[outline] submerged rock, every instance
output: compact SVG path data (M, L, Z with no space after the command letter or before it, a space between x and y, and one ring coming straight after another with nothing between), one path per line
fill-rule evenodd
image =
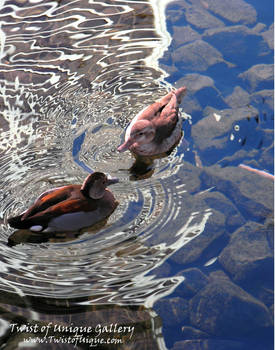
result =
M214 89L217 91L214 84L214 80L208 76L196 73L191 73L193 74L186 74L184 77L177 81L177 86L186 86L188 93L192 95L203 89L207 88Z
M251 103L257 107L258 109L259 107L264 121L268 118L269 118L269 120L274 117L274 91L273 89L271 90L261 90L254 93L250 95L251 99Z
M201 35L196 31L189 26L174 26L173 29L173 40L172 44L174 48L180 47L181 46L187 43L197 40L201 38Z
M240 212L244 215L255 221L259 220L263 221L270 215L272 215L274 209L273 204L273 181L270 179L239 167L228 167L222 168L218 166L214 166L205 168L201 175L201 180L204 182L205 186L213 187L217 190L221 192L226 196L231 199Z
M210 107L205 110L206 116L197 122L192 128L192 136L197 148L203 155L206 161L206 164L220 160L224 153L219 153L220 150L228 149L228 143L230 139L230 135L233 130L234 124L239 121L258 117L258 110L253 107L244 107L219 110Z
M263 89L269 89L273 88L274 76L274 68L273 64L257 64L259 65L255 65L243 73L240 74L239 77L248 82L250 86L253 91Z
M225 215L215 210L203 208L208 208L198 195L192 197L193 201L196 205L191 206L189 201L188 203L189 207L189 214L187 214L190 218L194 217L194 221L196 221L194 214L198 212L197 216L201 220L204 215L206 219L205 224L201 228L202 232L172 255L170 259L180 265L190 264L203 257L205 261L210 259L219 254L220 251L228 239L228 236L225 224Z
M269 49L262 39L261 35L256 33L252 30L242 25L233 26L220 28L211 29L206 31L203 36L203 40L209 43L218 50L222 53L224 58L235 64L240 64L243 66L250 66L252 59L257 59L259 55L263 52L267 52Z
M233 283L223 279L217 280L210 283L191 299L190 304L190 316L192 325L210 334L217 336L233 337L246 336L254 336L261 329L271 327L272 323L272 318L266 306L258 300Z
M252 222L248 222L232 234L229 244L223 250L218 259L223 267L232 277L234 281L244 286L251 285L256 281L261 284L268 282L273 285L272 281L274 258L273 249L270 245L268 236L268 228L263 225ZM269 229L273 232L271 228Z
M162 319L165 325L167 325L173 327L180 324L184 324L189 322L189 306L188 301L179 297L175 297L173 298L161 299L157 301L154 305L154 309Z
M274 144L273 142L270 146L264 149L259 160L259 166L263 168L264 169L270 169L268 168L274 169Z
M207 333L193 327L188 326L184 326L183 328L182 326L182 337L185 339L200 339L209 338L209 336Z
M273 314L274 299L274 295L273 286L270 288L265 287L263 286L259 286L256 297L263 302L270 310L271 314Z
M166 260L160 265L153 269L150 273L158 278L168 277L172 275L173 275L172 270L172 268L170 264Z
M192 268L184 270L176 275L182 275L185 278L183 282L176 288L175 293L181 297L185 298L189 298L194 296L196 294L204 287L208 284L209 280L208 278L200 269L196 268Z
M186 113L191 115L192 116L192 120L194 120L195 116L195 114L199 114L200 117L202 108L197 98L187 93L187 94L184 99L184 101L183 108Z
M250 100L250 96L249 93L239 86L236 86L231 94L229 95L225 98L225 102L232 108L238 108L245 107L249 104Z
M211 281L222 280L222 279L230 282L231 280L229 276L222 270L216 270L212 271L209 275L209 279L211 279Z
M226 219L226 224L225 222L228 232L232 232L237 228L245 223L245 219L236 207L226 196L221 193L217 191L202 193L201 197L204 201L209 207L218 211L224 214Z
M184 13L185 9L184 6L186 5L185 0L176 0L178 1L173 1L171 5L168 4L167 8L166 9L166 18L169 23L174 24L181 21L184 17Z
M266 25L263 23L258 22L253 28L252 27L253 32L257 33L257 34L262 32L266 29Z
M274 50L274 22L269 28L269 29L261 33L261 34L271 50Z
M172 53L172 58L176 66L180 67L182 69L190 71L190 70L203 71L207 70L211 66L216 64L220 62L224 62L222 54L216 49L212 46L204 41L200 40L197 40L193 42L180 47L173 52Z
M242 0L222 0L224 1L216 0L207 0L208 9L212 12L234 23L240 22L246 24L251 24L255 22L257 17L257 13L253 6Z
M203 104L216 103L222 103L221 93L215 86L213 79L206 75L195 73L190 73L192 74L187 74L176 82L176 86L183 86L183 85L187 87L187 94L184 99L183 107L186 112L192 115L193 123L196 119L196 115L193 114L199 111L197 119L201 119L201 111L204 107Z
M185 6L186 10L185 11L185 16L187 21L191 24L200 29L206 29L216 27L223 27L224 25L223 21L222 21L215 16L214 16L208 11L204 8L197 5L199 4L197 3L192 6L189 5Z

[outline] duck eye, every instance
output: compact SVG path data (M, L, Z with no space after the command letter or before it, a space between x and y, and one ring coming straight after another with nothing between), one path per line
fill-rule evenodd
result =
M139 136L142 136L143 134L143 132L139 132Z

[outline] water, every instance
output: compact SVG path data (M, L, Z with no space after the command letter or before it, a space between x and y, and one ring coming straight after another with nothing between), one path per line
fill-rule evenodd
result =
M246 8L237 19L231 17L213 1L206 2L132 1L118 0L41 2L43 1L1 1L0 53L1 61L0 75L1 107L0 162L1 176L0 235L1 265L0 284L3 309L9 316L1 315L2 348L14 345L18 348L26 347L26 336L38 348L70 348L67 337L77 329L61 330L58 325L92 327L94 332L83 331L87 340L96 334L98 340L122 335L109 325L127 325L135 329L124 329L124 344L109 344L102 348L164 349L173 347L174 343L181 340L181 323L167 321L154 305L159 301L175 297L186 279L181 271L187 268L199 268L207 275L220 268L217 258L230 239L230 234L250 220L264 224L263 214L253 218L250 207L246 207L242 198L236 199L231 191L211 182L203 172L217 165L225 169L243 164L271 173L273 169L271 151L272 147L273 108L268 97L273 84L269 76L263 81L239 76L256 64L272 64L272 51L266 40L271 20L264 5ZM39 238L26 231L15 232L7 225L7 218L23 211L43 190L71 183L81 183L87 174L93 171L103 171L119 178L120 182L111 189L120 204L105 224L73 234ZM136 113L168 92L175 85L187 85L189 92L182 103L185 136L169 156L153 160L145 174L136 176L129 170L135 161L129 152L119 154L116 149L123 139L123 130ZM224 26L244 25L231 35L234 39L240 34L246 49L239 56L227 46L221 46L219 35L208 31ZM219 129L218 118L224 118L226 108L244 108L233 111L233 123ZM218 117L212 128L213 134L205 132L201 138L202 122L214 113ZM222 54L214 56L209 47L203 48L206 42L216 47ZM259 44L253 55L249 48L250 40L256 39ZM11 328L11 320L16 320L17 326L28 325L38 328ZM220 210L216 195L226 197L230 202L218 197L225 209ZM207 241L209 226L216 237ZM193 40L203 40L203 44L194 47ZM48 342L38 343L46 333ZM181 51L182 45L190 45L188 51ZM100 331L102 325L109 326L105 333ZM265 24L251 32L258 22ZM221 211L230 215L225 221ZM11 236L13 245L6 245ZM195 58L204 55L203 61Z

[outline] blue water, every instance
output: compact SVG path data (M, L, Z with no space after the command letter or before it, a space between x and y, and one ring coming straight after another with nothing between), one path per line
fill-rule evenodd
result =
M271 257L273 217L272 196L274 108L272 103L274 83L271 67L274 57L267 33L273 22L273 5L271 1L231 1L245 7L248 14L235 22L231 12L221 11L218 0L168 2L163 19L159 14L161 2L153 9L147 1L104 0L79 2L3 1L0 10L0 90L0 168L1 172L0 235L0 252L1 256L0 287L3 312L0 316L0 349L11 346L23 349L27 344L10 329L11 319L23 324L31 322L41 327L45 324L80 325L112 324L135 325L134 338L126 337L130 349L213 350L273 350L273 325L262 326L256 319L262 310L273 315L273 266ZM48 238L30 237L29 232L16 232L7 225L7 218L24 210L44 190L70 183L80 183L91 171L103 171L119 178L120 183L111 189L120 204L104 226L79 233ZM126 126L139 111L175 87L187 85L187 92L182 104L185 119L183 125L184 138L168 156L153 160L142 174L131 173L134 159L130 152L119 154L116 149L123 139ZM226 315L220 321L223 326L231 316L239 329L222 333L190 319L191 301L208 286L218 275L248 293L247 300L255 296L252 312L242 298L240 314L240 319L247 313L248 321L239 325L238 320L225 305L213 310ZM240 282L232 276L231 266L224 267L219 259L237 231L253 236L238 248L247 260L246 245L251 251L253 277ZM244 72L264 63L267 69L256 78L245 78ZM218 33L215 40L211 36L217 25L222 30L240 26L225 39ZM266 241L262 242L251 227L246 233L245 224L257 227L259 223ZM207 335L186 335L181 327L190 327ZM128 349L127 341L125 345L102 348L124 350ZM244 331L247 323L255 327L249 332ZM184 281L184 275L194 275L190 281ZM200 315L202 320L207 320L207 310ZM265 255L254 261L258 251ZM261 305L260 311L255 313L257 302ZM6 245L12 236L13 246ZM37 336L31 330L27 335ZM240 169L242 163L249 168ZM41 346L37 341L34 348Z
M186 110L192 114L192 126L202 119L203 108L210 106L218 110L230 108L223 97L231 94L237 85L246 91L251 92L250 84L240 78L240 74L256 64L273 64L274 57L273 53L259 37L257 42L252 39L248 42L243 54L239 52L232 52L232 54L223 54L226 61L232 62L236 65L232 67L224 63L215 64L202 71L185 69L181 62L173 62L173 40L169 52L160 62L165 66L175 67L167 79L172 85L176 84L179 80L184 81L185 74L196 73L202 74L212 78L217 89L210 92L203 89L195 95L202 109L194 112ZM207 159L202 155L201 160L203 164L212 165L218 163L221 167L237 166L241 163L261 164L259 168L263 167L267 171L272 174L274 170L273 155L273 135L268 136L265 131L274 129L274 111L272 106L266 104L264 98L250 103L258 109L258 115L250 120L244 119L234 123L239 129L238 138L233 141L228 137L226 145L222 148L207 154ZM184 269L198 267L207 275L216 270L223 269L218 262L208 267L204 266L205 262L213 256L218 256L229 241L230 236L222 237L209 247L200 258L196 260L196 264L177 264L171 257L166 262L166 268L160 271L156 270L151 273L160 273L161 277L180 273ZM246 349L273 349L273 343L272 331L264 331L259 328L259 332L253 335L253 339L237 337L227 338L227 340L234 340L241 343L235 348ZM168 347L173 349L173 343L183 341L181 328L182 322L175 326L169 315L169 307L163 310L157 303L156 309L160 311L163 322L163 333ZM266 30L273 22L273 4L269 1L246 1L257 10L257 21L247 26L252 29L258 22L263 23ZM176 19L170 14L181 10L181 4L179 3L168 5L167 12L168 16L167 25L172 37L174 33L173 26L190 26L184 15L184 10L181 17ZM273 269L270 265L264 280L265 286L273 291ZM258 218L255 212L255 219L244 208L238 207L247 221L251 219L263 223L263 219ZM270 80L261 84L256 90L274 90L274 81ZM263 282L256 279L252 285L241 285L246 290L256 289ZM189 344L181 343L177 349L195 349L204 348ZM185 134L192 147L197 148L188 127ZM177 289L164 299L168 301L181 296ZM262 150L271 147L269 161L264 161ZM230 27L241 23L235 23L225 20L220 16L216 16L224 21L225 25ZM218 343L209 345L209 349L220 349ZM261 45L266 47L262 54L257 50ZM222 349L232 349L230 343L226 343ZM203 34L203 30L191 25L198 33ZM234 158L235 154L241 150L243 155ZM230 198L230 190L223 193ZM239 41L237 35L233 40ZM218 341L224 337L216 337ZM210 43L215 47L215 41ZM182 62L186 59L183 55ZM233 231L238 227L234 227Z

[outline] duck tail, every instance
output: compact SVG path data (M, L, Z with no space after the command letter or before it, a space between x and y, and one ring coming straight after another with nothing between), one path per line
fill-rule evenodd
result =
M181 87L174 91L174 93L176 96L178 104L180 104L182 100L182 99L186 93L186 89L187 90L185 86L184 86L182 87Z

